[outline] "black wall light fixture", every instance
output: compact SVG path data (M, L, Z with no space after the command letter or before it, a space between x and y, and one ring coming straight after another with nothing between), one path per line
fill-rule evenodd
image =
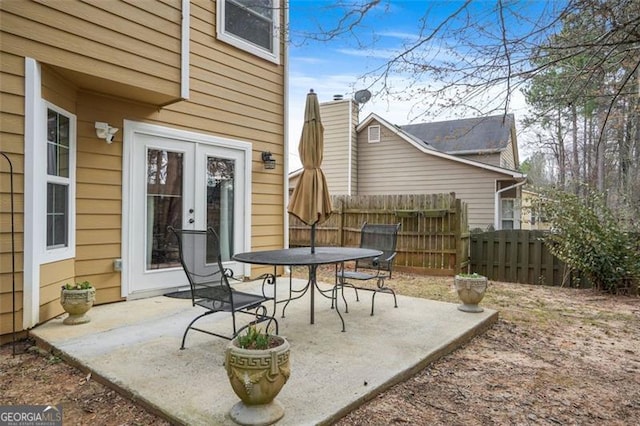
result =
M264 168L267 169L275 169L276 167L276 160L272 157L272 153L270 152L262 152L262 160L264 164Z

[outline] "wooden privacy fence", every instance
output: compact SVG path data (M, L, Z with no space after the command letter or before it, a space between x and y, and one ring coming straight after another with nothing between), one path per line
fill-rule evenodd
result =
M542 238L545 231L531 230L502 230L498 231L475 234L471 234L470 263L470 271L484 275L493 280L518 283L553 285L559 286L563 284L563 278L568 271L564 263L550 253Z
M461 271L466 271L468 261L469 239L466 203L455 197L455 193L445 194L381 195L363 196L336 195L332 196L333 210L332 216L324 223L316 227L316 246L335 246L358 247L360 240L360 228L364 222L380 224L388 224L401 223L397 246L397 255L394 268L428 274L451 275ZM290 214L289 235L289 243L291 247L310 245L310 227Z

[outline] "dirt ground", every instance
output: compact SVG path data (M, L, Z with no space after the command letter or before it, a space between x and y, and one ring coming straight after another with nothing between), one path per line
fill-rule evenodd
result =
M640 424L640 297L597 295L594 291L491 282L482 305L500 311L500 319L495 326L460 349L432 364L408 380L391 388L341 419L336 425L432 425L437 424L492 425L514 424L547 425L625 425ZM162 425L169 424L50 354L39 351L27 339L17 346L18 355L13 358L11 344L0 347L0 405L38 404L63 405L64 425ZM457 303L452 278L429 277L397 273L389 283L401 294ZM331 282L330 270L320 271L320 279Z

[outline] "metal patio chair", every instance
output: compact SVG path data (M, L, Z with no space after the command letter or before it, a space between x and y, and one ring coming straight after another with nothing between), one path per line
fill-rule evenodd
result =
M184 332L180 349L184 349L187 335L190 330L194 330L229 340L231 340L250 325L268 321L267 328L273 320L275 327L275 333L278 334L278 324L273 315L269 315L264 303L272 300L275 315L275 297L266 295L265 284L274 284L273 294L275 296L275 280L263 280L262 294L255 294L238 291L232 288L229 283L229 279L233 277L233 272L229 269L222 266L218 237L214 230L210 227L205 230L189 230L168 228L176 236L178 244L180 260L190 285L192 306L201 306L207 310L191 321ZM233 329L229 335L221 334L193 326L197 321L206 316L218 312L227 312L231 313ZM255 318L247 324L238 328L236 322L236 313L249 314Z
M391 278L393 265L396 254L397 237L401 224L369 224L365 222L361 229L361 235L360 248L378 249L384 253L378 257L356 260L354 270L345 270L344 265L336 266L336 285L334 289L334 299L337 298L337 291L340 290L345 304L345 312L348 312L348 306L344 294L344 287L350 287L355 290L356 300L359 301L358 290L372 291L371 315L374 315L375 295L380 292L393 294L394 305L397 309L397 300L395 292L385 285L385 280ZM376 281L376 286L366 287L355 285L353 281Z

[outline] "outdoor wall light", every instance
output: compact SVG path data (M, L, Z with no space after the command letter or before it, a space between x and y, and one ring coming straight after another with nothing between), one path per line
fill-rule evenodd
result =
M98 138L103 139L109 144L111 144L116 133L118 132L119 128L112 127L108 123L104 122L95 122L96 134Z
M276 160L272 157L272 153L270 152L262 152L262 160L264 164L264 168L267 169L275 169L276 167Z

